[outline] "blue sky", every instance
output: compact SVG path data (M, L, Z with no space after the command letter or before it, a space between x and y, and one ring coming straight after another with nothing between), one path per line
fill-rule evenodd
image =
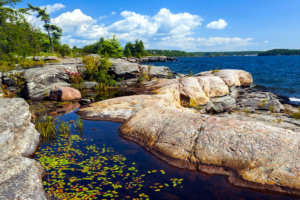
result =
M124 44L137 38L142 39L148 49L171 49L191 51L220 51L243 50L265 50L275 48L300 48L300 0L294 0L200 0L196 1L188 0L181 1L173 0L151 0L149 1L137 0L35 0L25 0L17 6L24 7L28 2L34 5L43 6L47 6L47 10L51 13L52 22L63 28L64 33L62 38L63 42L73 45L81 46L95 42L101 37L111 37L115 34L120 40ZM40 22L32 16L27 18L36 26L41 26Z

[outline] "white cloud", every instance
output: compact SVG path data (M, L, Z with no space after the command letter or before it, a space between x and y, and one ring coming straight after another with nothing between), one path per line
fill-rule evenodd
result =
M210 23L206 25L206 28L213 29L224 29L227 25L227 23L224 19L220 19L217 21L210 22Z
M106 28L102 25L97 25L97 20L96 20L91 17L84 14L80 9L76 9L75 11L69 12L64 13L55 18L51 20L51 23L55 24L62 28L64 33L65 34L69 34L74 36L81 37L88 39L94 39L102 35L104 36L106 33Z
M145 15L129 11L122 11L120 15L122 18L109 25L101 24L99 23L105 16L95 19L83 13L80 9L76 9L70 12L63 13L55 18L51 19L51 23L58 25L63 29L63 34L62 41L71 45L81 46L95 42L101 37L111 37L115 34L119 38L122 43L133 41L138 38L143 40L147 48L156 49L179 49L189 51L197 51L234 50L251 45L253 45L252 38L230 37L199 37L199 33L195 33L198 27L202 25L203 19L199 16L184 12L185 13L173 13L169 10L163 7L159 12L152 16ZM220 19L220 20L209 24L206 26L217 28L225 28L227 24L224 20ZM34 21L33 17L29 15L30 21Z
M60 3L56 3L52 5L42 6L41 7L42 9L46 8L46 11L50 14L58 11L66 7L64 6L66 5L64 5Z
M110 13L112 14L110 15L116 15L116 12L114 11Z

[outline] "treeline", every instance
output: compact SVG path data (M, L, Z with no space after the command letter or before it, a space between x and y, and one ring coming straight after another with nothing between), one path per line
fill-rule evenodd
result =
M113 36L113 38L100 38L99 41L93 44L84 46L81 51L86 54L97 54L102 55L113 58L128 57L135 57L140 58L144 56L148 56L149 54L146 50L145 48L142 40L136 40L135 43L128 42L125 46L125 48L122 47L121 44L116 37L117 36Z
M300 50L298 49L299 50L295 49L271 49L273 50L269 50L264 52L259 53L258 56L270 56L285 55L300 55Z
M55 53L63 55L67 55L71 53L71 48L66 43L65 45L61 44L60 39L62 33L62 29L50 23L50 15L46 11L46 9L42 9L38 7L28 4L27 8L16 9L15 6L18 2L21 2L21 0L6 0L4 1L0 1L0 61L5 62L3 61L17 62L29 56L36 55L43 53ZM41 19L44 23L43 28L45 32L34 27L27 22L24 16L25 14L29 14L31 12L36 13L36 17Z
M152 55L158 56L179 57L211 57L232 56L267 56L288 55L300 55L300 50L294 49L272 49L274 50L262 51L242 51L222 52L189 52L174 50L148 50L148 53Z
M209 57L228 56L238 56L255 55L261 53L261 51L243 51L225 52L189 52L174 50L148 50L148 52L152 55L159 56L178 57Z

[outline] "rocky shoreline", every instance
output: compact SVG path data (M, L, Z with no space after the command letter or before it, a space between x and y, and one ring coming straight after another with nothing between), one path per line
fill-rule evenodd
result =
M84 118L91 120L110 120L124 122L119 131L121 136L139 144L159 158L177 167L197 170L208 173L227 175L230 182L234 185L295 195L300 195L300 154L299 149L300 142L299 121L291 118L284 114L285 108L273 94L266 92L251 91L250 87L253 82L251 75L245 71L237 70L222 70L215 72L205 72L196 77L186 77L174 79L156 79L144 84L148 94L143 94L106 100L92 104L88 107L80 109L78 113ZM182 105L190 104L189 108Z
M271 93L257 90L252 88L253 80L250 73L240 70L217 70L200 73L194 76L188 76L172 72L168 67L158 67L140 64L137 62L147 62L152 59L147 61L123 59L111 59L112 65L109 73L113 75L120 80L120 87L136 95L115 98L94 103L80 109L78 113L84 118L90 120L107 120L123 122L119 132L121 136L139 144L159 158L174 166L214 174L220 174L228 176L230 182L234 185L295 195L300 195L300 122L289 115L300 111L296 107L286 104L277 96ZM22 99L0 99L0 117L5 120L0 122L0 152L5 152L0 157L0 181L0 199L46 199L42 184L43 168L35 161L27 158L33 154L39 142L39 135L30 122L31 118L27 103ZM8 90L21 90L22 97L29 100L42 101L50 99L57 101L74 100L81 102L90 103L91 99L81 99L81 93L70 86L71 73L81 73L84 69L81 58L63 59L60 63L51 63L43 67L0 73L0 83L6 85ZM22 74L23 84L21 89L13 77L14 74ZM83 86L88 89L93 89L97 83L84 81ZM151 60L164 62L162 58L158 57Z
M36 161L30 158L35 152L40 140L40 134L36 131L34 126L31 122L31 115L28 104L22 99L16 98L14 99L0 99L0 178L0 199L6 200L11 199L39 199L37 200L47 199L42 182L42 177L44 176L45 172L42 166Z

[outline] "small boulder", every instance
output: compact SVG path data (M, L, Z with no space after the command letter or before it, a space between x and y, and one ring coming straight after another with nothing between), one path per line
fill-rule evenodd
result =
M45 57L44 60L45 61L60 61L60 59L58 57L54 56L47 56L49 57Z
M51 88L49 97L51 100L58 101L69 101L79 99L81 99L81 95L80 91L71 87L58 86Z
M82 84L84 89L94 89L96 86L100 85L96 82L83 82Z

